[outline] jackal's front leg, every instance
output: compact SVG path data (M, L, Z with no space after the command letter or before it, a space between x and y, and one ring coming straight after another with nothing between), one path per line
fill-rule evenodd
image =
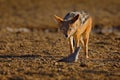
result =
M80 35L76 35L74 36L75 42L75 49L80 46Z
M70 53L73 53L74 51L73 39L73 37L72 35L69 39L70 51Z

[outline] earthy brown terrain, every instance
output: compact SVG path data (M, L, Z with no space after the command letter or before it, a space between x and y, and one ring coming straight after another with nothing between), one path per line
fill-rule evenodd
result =
M120 15L120 1L118 0L62 0L49 0L51 1L45 0L0 0L0 80L119 80L120 78L120 21L119 23ZM93 17L94 21L93 27L90 38L89 45L89 59L84 59L84 53L82 49L81 49L78 62L72 63L57 62L57 59L58 60L68 55L69 55L69 45L67 41L61 33L57 31L57 25L53 17L54 14L64 17L65 14L70 11L76 11L81 10L84 9L90 13ZM85 61L85 65L82 64L83 59Z

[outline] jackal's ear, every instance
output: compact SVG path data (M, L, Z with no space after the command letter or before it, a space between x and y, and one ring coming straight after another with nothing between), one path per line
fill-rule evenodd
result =
M58 23L64 22L63 21L63 19L55 15L54 16Z
M77 14L70 22L71 24L75 22L75 21L79 19L79 14Z

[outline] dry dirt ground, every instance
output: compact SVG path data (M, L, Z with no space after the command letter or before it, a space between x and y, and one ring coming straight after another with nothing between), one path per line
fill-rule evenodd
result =
M75 0L77 1L71 0L50 0L52 1L44 0L0 0L0 80L119 80L120 78L120 25L119 21L120 15L120 10L119 6L120 2L119 0L109 0L109 2L106 0L90 0L88 3L88 0ZM57 31L55 22L52 15L56 14L62 17L68 12L72 10L78 10L80 9L78 8L87 10L93 16L94 20L93 29L91 33L89 44L89 59L84 59L84 53L82 49L81 49L79 57L78 62L73 63L55 62L58 60L68 55L69 55L69 46L67 41L61 33ZM82 62L84 60L86 65L83 65Z

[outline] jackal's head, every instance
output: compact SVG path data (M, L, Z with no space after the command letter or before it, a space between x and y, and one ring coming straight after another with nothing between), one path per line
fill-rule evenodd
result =
M64 34L66 38L68 38L73 35L76 31L80 23L79 22L79 14L77 15L72 19L70 20L65 20L55 15L55 18L57 21L58 22L60 31Z

